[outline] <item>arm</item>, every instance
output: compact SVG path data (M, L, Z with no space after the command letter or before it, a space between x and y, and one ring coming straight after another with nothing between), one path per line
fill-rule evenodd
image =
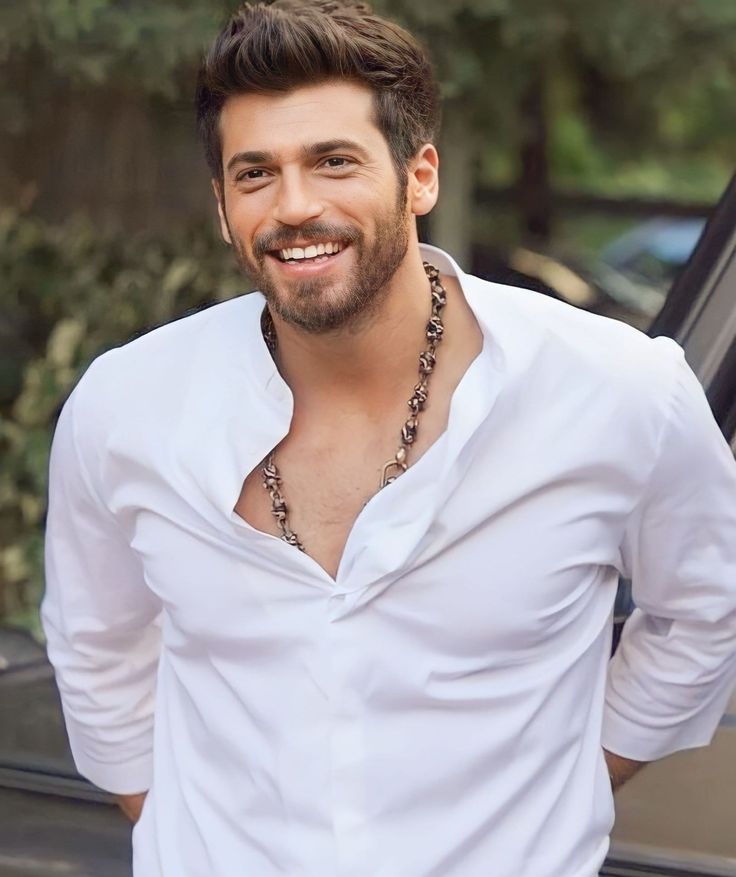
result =
M93 437L98 430L92 405L76 414L79 387L62 411L52 446L46 542L46 590L41 609L49 657L55 670L72 752L79 772L101 787L117 794L139 793L150 787L154 696L160 643L159 602L145 585L141 568L117 522L100 497L99 489L90 473L98 470ZM79 449L81 434L87 440L84 452Z
M115 795L114 798L116 803L131 822L135 824L139 820L146 797L147 792L141 792L143 793L124 795Z
M663 339L657 342L671 361L673 386L655 460L642 495L629 520L621 548L622 572L632 579L635 609L624 628L619 648L610 663L602 743L610 753L630 761L647 762L683 749L706 745L713 736L736 680L736 463L714 420L699 383L687 365L678 346ZM614 781L621 762L612 760Z
M604 749L604 754L611 782L612 789L614 792L619 788L640 770L646 763L644 762L628 759Z

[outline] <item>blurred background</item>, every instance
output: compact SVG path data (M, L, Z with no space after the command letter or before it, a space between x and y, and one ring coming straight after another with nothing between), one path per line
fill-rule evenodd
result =
M207 171L195 134L192 97L196 67L205 47L238 3L210 0L4 0L0 5L0 621L39 633L37 608L42 589L41 556L48 450L55 416L75 381L95 355L151 327L249 288L218 236ZM736 1L720 0L377 0L373 6L406 24L430 45L445 96L440 207L421 228L424 239L448 249L464 267L491 279L528 286L646 329L661 307L672 279L688 256L709 213L729 179L736 154Z

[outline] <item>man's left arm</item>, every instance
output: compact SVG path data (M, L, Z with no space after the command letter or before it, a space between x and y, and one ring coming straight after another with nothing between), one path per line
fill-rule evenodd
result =
M648 763L626 758L604 749L604 754L611 783L612 790L615 791L619 788Z
M626 623L616 654L610 662L602 741L614 787L634 774L640 765L683 749L709 744L736 682L736 463L713 418L701 387L675 342L659 339L655 342L672 365L674 381L666 419L661 430L657 456L642 496L630 518L621 550L623 571L631 580L636 608Z

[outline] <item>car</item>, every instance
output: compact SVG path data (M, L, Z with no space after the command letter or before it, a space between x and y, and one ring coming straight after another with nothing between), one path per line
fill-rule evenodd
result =
M67 743L59 697L43 648L22 631L0 628L0 877L129 877L131 868L130 825L109 795L91 785L77 774ZM734 699L710 747L680 753L649 766L617 793L617 820L608 857L600 874L604 877L736 877L736 703ZM704 385L718 424L736 452L736 176L705 226L689 262L679 274L649 332L673 336L683 345L687 358ZM630 608L629 595L622 589L617 607L621 624Z
M644 283L662 290L663 295L667 292L678 272L687 262L703 232L706 222L704 218L674 218L658 217L637 225L605 246L600 255L601 260L609 267L629 276L636 282Z
M541 252L520 246L514 248L502 259L482 249L473 255L480 269L477 273L499 282L532 288L584 309L623 320L644 331L649 329L654 318L661 312L669 290L678 273L686 263L705 227L706 219L657 217L639 224L610 242L594 255L571 251L559 252L553 250Z
M0 877L50 877L57 874L67 877L129 877L131 870L130 843L130 825L108 794L94 787L78 775L72 759L63 722L61 706L52 671L43 648L24 631L2 627L0 638Z

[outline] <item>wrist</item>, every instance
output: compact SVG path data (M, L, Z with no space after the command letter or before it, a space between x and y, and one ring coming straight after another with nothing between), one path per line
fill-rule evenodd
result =
M646 762L642 762L626 758L604 749L604 754L612 790L614 792L642 768Z

